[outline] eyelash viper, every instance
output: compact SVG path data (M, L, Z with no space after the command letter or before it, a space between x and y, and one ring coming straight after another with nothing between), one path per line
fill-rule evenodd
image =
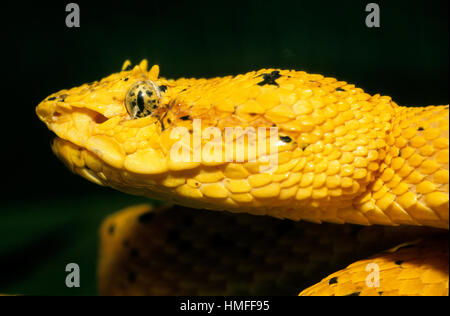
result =
M448 106L407 107L399 106L389 97L369 94L351 84L321 75L290 70L264 69L240 75L205 79L168 79L159 76L159 67L155 65L149 70L146 59L132 68L128 60L120 71L99 81L54 93L42 101L36 109L37 116L57 135L51 149L74 172L97 184L108 186L130 194L143 195L191 208L242 212L279 218L264 226L266 237L271 235L271 225L278 228L281 219L299 220L320 223L396 226L388 229L403 231L405 225L432 227L444 232L448 230L449 175L448 170ZM440 250L426 251L423 245L442 245L443 237L410 244L369 260L380 263L382 273L392 277L391 288L375 289L362 285L366 274L361 263L341 271L302 293L331 295L356 294L360 295L437 294L448 294L448 272L443 274L442 266L448 266L448 254ZM162 230L179 223L178 216L190 210L175 206L167 212L156 212L158 236L137 226L136 218L148 212L148 207L138 207L114 216L114 226L107 220L102 229L102 251L99 274L101 293L150 294L147 282L153 270L139 269L148 279L127 271L133 263L123 251L124 240L136 240L140 255L163 251L166 233ZM200 131L225 132L226 128L276 128L278 136L275 142L277 166L269 172L261 172L262 158L272 157L273 152L256 151L255 141L238 133L227 140L234 147L240 140L246 149L243 161L239 161L235 152L232 161L225 161L227 138L223 137L211 147L212 134L195 139L194 132L197 122L201 122ZM431 266L426 282L406 278L407 282L396 290L395 285L401 283L392 269L415 271L396 256L401 252L413 259L412 253L436 253L442 254L430 258L430 264L422 254L419 272ZM187 131L188 160L176 161L170 151L184 135L174 137L174 129L182 127ZM195 288L187 270L180 274L166 271L175 283L183 281L175 278L185 276L186 288ZM244 237L253 229L252 217L236 214L238 223L243 216ZM217 148L222 155L220 161L209 161L204 148ZM118 274L117 269L126 276L122 285L111 286L111 270ZM109 242L110 230L123 235L118 243ZM211 234L223 242L222 230L231 228L217 225L218 235ZM246 267L256 275L263 269L248 263ZM173 294L169 287L160 285L161 293ZM327 234L320 225L314 225L314 230ZM301 226L302 235L313 228ZM342 236L353 235L343 228ZM217 282L226 282L222 273ZM327 230L336 225L322 224ZM183 247L170 249L183 252ZM247 252L251 252L251 245L246 245ZM277 271L271 273L276 279Z

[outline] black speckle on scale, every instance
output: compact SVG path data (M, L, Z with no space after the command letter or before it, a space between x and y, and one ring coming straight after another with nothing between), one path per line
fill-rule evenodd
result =
M336 284L338 283L338 278L336 277L334 277L329 280L329 285Z
M257 84L261 86L268 84L268 85L272 85L279 86L277 82L276 83L276 79L280 78L281 76L279 73L279 71L272 71L271 73L267 74L262 74L264 80L258 83Z
M280 136L280 140L282 140L284 142L288 143L292 141L292 139L288 136Z

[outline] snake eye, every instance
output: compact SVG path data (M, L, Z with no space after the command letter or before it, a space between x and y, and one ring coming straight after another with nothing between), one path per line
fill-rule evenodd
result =
M160 95L160 91L158 86L152 81L148 80L135 83L128 91L125 99L125 103L127 110L129 114L133 119L145 117L152 114L152 113L158 106Z

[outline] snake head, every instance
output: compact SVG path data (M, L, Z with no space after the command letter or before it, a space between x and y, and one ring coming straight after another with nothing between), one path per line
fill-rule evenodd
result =
M164 158L160 151L159 137L163 128L162 121L169 99L168 93L173 82L159 77L159 68L157 64L147 71L147 61L144 60L133 68L128 60L123 64L121 72L110 75L100 80L69 89L62 90L47 97L37 106L36 111L38 116L56 136L51 147L56 155L73 171L98 184L108 185L111 174L119 176L120 171L124 171L125 165L130 166L133 171L142 171L146 167L139 166L139 162L126 161L127 155L131 155L144 148L153 153L153 161L152 165L156 167L162 164L157 161Z
M221 181L224 177L222 169L227 168L233 177L246 173L240 164L230 164L224 159L213 161L205 159L200 153L200 160L195 160L194 148L196 144L192 133L196 128L196 122L201 121L202 129L215 128L222 131L228 126L258 127L269 128L274 124L257 113L260 109L247 106L245 111L252 113L237 113L235 104L243 101L242 88L231 80L232 76L209 79L187 79L169 80L159 76L159 67L156 65L147 70L148 62L144 60L133 68L128 60L124 63L121 72L115 73L95 82L68 89L64 89L45 98L36 108L37 115L56 136L52 145L53 152L74 172L98 184L110 186L125 192L175 200L181 193L182 199L192 200L203 196L197 188L192 189L185 184L201 183L197 179L203 179L202 174L206 174L210 183L221 174L217 181ZM294 150L297 144L287 135L280 138L276 137L275 144L279 150ZM183 153L187 150L189 158L182 160L173 158L170 154L175 144L187 139L188 144L183 143L179 147ZM261 80L278 79L251 72L243 79L252 78L257 88ZM224 195L224 191L209 189L214 194ZM212 100L216 103L217 109L212 109ZM235 134L230 141L234 142L238 138ZM207 201L207 205L216 205L211 201ZM208 141L207 137L199 143ZM249 168L256 168L249 163ZM245 152L245 160L249 158Z

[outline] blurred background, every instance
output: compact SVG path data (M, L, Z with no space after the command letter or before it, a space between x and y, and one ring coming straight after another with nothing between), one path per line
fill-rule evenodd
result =
M35 106L48 95L59 90L97 80L119 70L124 60L129 59L135 63L146 57L151 64L159 64L164 77L206 77L236 74L267 67L294 69L331 76L355 84L371 94L390 95L399 105L418 106L434 104L448 104L449 65L448 0L376 1L381 10L381 28L367 28L365 7L371 1L175 1L147 1L140 2L128 1L119 3L96 1L75 1L81 8L81 28L67 28L65 24L67 0L49 4L42 2L5 4L2 10L2 50L6 53L2 65L4 82L2 86L1 160L2 182L0 213L0 293L55 295L96 295L97 230L103 218L124 206L146 200L94 185L70 173L52 154L49 146L51 135L35 114ZM81 271L81 288L71 289L65 287L65 265L71 262L79 264Z

